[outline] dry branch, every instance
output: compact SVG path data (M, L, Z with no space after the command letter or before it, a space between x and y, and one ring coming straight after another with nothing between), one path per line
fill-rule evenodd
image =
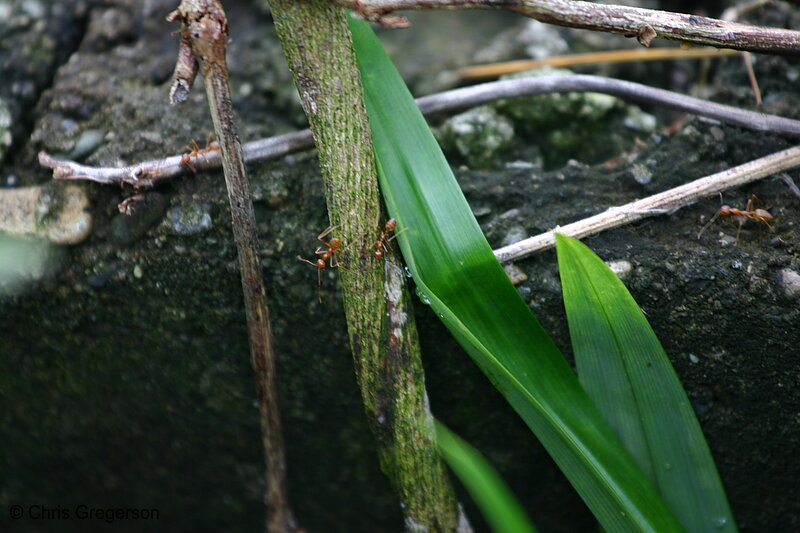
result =
M652 216L669 213L698 200L781 172L800 165L800 147L793 147L788 149L766 156L643 199L620 206L612 207L599 214L515 243L493 251L500 262L514 261L555 246L555 233L581 238Z
M271 327L260 260L254 209L241 144L236 130L229 84L226 57L228 34L227 19L219 0L183 0L177 10L170 14L167 21L181 20L181 45L170 94L171 103L176 104L186 100L199 66L202 72L209 106L219 144L231 211L234 240L237 247L247 323L252 365L255 375L266 467L266 500L267 508L266 531L270 533L291 533L297 529L289 503L286 482L286 466L281 425L277 401L276 367Z
M487 83L444 92L416 99L424 114L450 112L502 99L554 92L587 91L600 92L643 103L665 106L747 128L800 137L800 121L724 105L627 81L588 75L567 75L563 76L524 78ZM58 160L41 151L39 155L40 165L53 169L53 178L59 180L88 180L106 184L127 184L138 190L150 188L164 181L191 172L191 168L181 164L181 156L177 155L118 168L85 166L71 161ZM245 162L253 162L276 158L314 147L314 142L309 129L250 142L243 146ZM192 164L194 170L219 169L221 161L219 152L210 152Z
M616 5L608 5L572 0L330 0L338 5L346 7L368 20L392 27L404 27L409 25L407 18L392 14L399 10L468 9L482 9L509 10L543 22L568 27L615 33L637 38L642 45L647 46L656 38L661 38L733 49L795 56L800 55L800 32L775 28L766 28L730 22L699 16Z

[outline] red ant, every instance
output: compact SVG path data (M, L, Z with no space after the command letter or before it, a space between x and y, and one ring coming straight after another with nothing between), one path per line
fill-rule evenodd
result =
M296 258L318 268L318 293L320 302L322 301L320 289L321 285L321 270L328 268L338 268L340 265L335 256L335 252L341 248L342 243L340 239L334 237L327 241L323 239L334 230L336 226L331 226L317 236L317 240L327 247L327 250L323 250L322 247L317 247L316 254L321 256L314 262L299 256Z
M388 239L388 234L392 232L396 229L397 222L395 218L390 218L385 224L384 228L381 232L379 237L373 245L375 249L373 255L378 259L384 258L384 253L390 249L390 242L394 239L407 228L405 228Z
M766 209L754 209L756 202L763 203L754 193L748 201L746 208L742 210L725 205L722 205L718 211L700 231L698 234L698 240L704 231L721 215L726 216L736 216L741 217L739 223L736 235L736 242L738 243L739 234L746 219L757 220L763 222L774 233L776 232L769 223L774 218Z
M202 149L198 146L197 142L193 140L191 144L183 147L183 150L188 151L188 153L184 153L181 158L180 165L183 166L189 166L193 158L196 158L201 155L207 161L205 154L214 151L219 151L220 149L219 143L213 140L216 134L212 133L207 136L206 147Z

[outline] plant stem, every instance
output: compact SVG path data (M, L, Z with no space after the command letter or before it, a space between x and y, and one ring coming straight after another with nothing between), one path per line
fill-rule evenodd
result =
M648 46L656 37L748 51L800 56L800 32L775 28L765 28L691 15L616 5L606 5L574 0L330 0L335 3L353 10L367 20L393 27L405 27L409 25L407 18L391 14L398 10L469 9L502 9L516 12L543 22L568 27L615 33L637 38L642 45Z
M257 391L266 467L266 495L267 511L266 530L270 533L289 533L296 529L286 490L286 469L280 418L278 409L273 342L265 289L258 251L257 231L250 189L241 144L235 127L226 60L228 32L227 20L219 0L183 0L177 10L169 16L168 20L180 19L182 43L170 97L173 104L185 100L197 70L191 66L196 61L203 73L207 97L215 130L220 146L224 173L230 202L234 240L237 247L244 298L252 365L256 376Z
M357 376L368 419L378 444L379 458L400 499L408 528L432 532L468 531L434 443L433 421L428 408L418 341L403 272L392 253L388 253L386 261L374 258L373 246L380 231L381 203L366 111L363 101L361 83L344 12L322 0L270 0L270 6L281 43L291 69L318 148L330 219L346 249L340 261L348 268L339 269L350 341Z

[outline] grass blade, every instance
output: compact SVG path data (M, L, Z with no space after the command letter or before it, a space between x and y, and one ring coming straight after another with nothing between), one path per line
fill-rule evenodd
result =
M621 281L590 249L576 239L556 234L559 266L570 333L581 383L642 470L647 474L688 532L736 532L736 526L723 488L702 431L685 393L661 345L640 309Z
M536 533L535 528L518 502L495 469L491 465L480 453L454 433L437 421L436 425L437 445L442 456L469 492L495 533Z
M572 370L517 293L494 256L427 125L395 68L366 22L350 21L363 82L382 190L390 215L398 220L398 229L403 229L397 239L424 303L429 303L473 359L528 424L608 531L682 531L680 525L616 438L578 382Z

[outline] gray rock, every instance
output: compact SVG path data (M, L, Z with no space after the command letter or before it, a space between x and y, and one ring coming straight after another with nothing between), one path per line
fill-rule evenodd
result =
M490 167L497 165L497 158L503 151L509 147L514 135L514 129L510 120L498 114L492 107L482 106L459 114L447 120L443 126L439 129L437 137L445 150L453 151L463 158L470 167Z
M207 203L184 205L173 206L167 213L167 220L171 231L178 235L193 235L206 232L213 227L213 223L211 213L211 204Z

